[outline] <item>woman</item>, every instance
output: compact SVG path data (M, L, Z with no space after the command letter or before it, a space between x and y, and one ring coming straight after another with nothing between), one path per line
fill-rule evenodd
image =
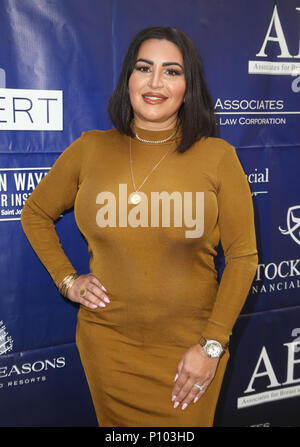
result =
M63 152L27 200L22 213L21 222L28 239L63 295L80 304L76 333L76 340L100 426L146 426L183 427L212 426L219 393L229 355L228 348L229 336L246 298L255 274L258 262L252 200L249 185L234 148L227 141L214 137L216 128L213 105L205 83L197 50L184 32L169 27L151 27L140 32L133 40L126 55L120 77L109 104L109 114L116 128L106 131L95 130L85 132ZM73 206L78 227L86 239L91 256L89 273L79 276L62 249L53 224L63 211ZM220 240L224 250L226 265L219 284L214 262Z

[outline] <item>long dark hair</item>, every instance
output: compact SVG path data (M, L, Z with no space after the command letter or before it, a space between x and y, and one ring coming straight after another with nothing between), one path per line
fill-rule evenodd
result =
M186 86L185 101L181 106L178 113L182 128L182 137L177 149L178 152L183 152L193 145L193 143L202 138L216 135L216 123L214 111L214 105L206 84L203 73L202 62L198 52L191 39L182 31L172 27L153 26L140 31L133 39L127 51L123 64L118 82L110 99L108 105L108 112L111 120L120 133L133 137L133 133L130 124L134 116L129 96L128 81L135 66L139 48L143 41L150 39L165 39L177 45L181 51L184 63Z

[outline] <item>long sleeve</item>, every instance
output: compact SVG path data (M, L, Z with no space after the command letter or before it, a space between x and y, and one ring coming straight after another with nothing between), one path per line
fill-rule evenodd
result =
M225 258L225 267L222 275L214 305L206 327L202 335L209 339L215 339L225 346L228 344L231 331L241 311L247 297L257 269L258 259L254 219L254 213L251 192L246 176L233 146L228 144L218 167L218 175L219 179L217 197L219 213L218 220L221 242Z
M77 272L64 252L55 228L55 222L59 217L63 211L72 208L78 190L78 186L80 182L80 172L82 159L84 131L81 136L68 147L64 151L55 162L52 167L46 175L36 187L26 201L21 214L21 224L26 235L32 247L43 264L48 271L57 287L67 274Z

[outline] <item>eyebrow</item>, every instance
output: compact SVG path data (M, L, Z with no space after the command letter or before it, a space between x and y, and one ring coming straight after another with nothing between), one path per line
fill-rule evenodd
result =
M177 62L165 62L161 65L164 66L177 65L183 69L182 65ZM151 65L153 65L153 62L149 60L140 58L141 59L136 60L136 64L138 62L143 62L147 63Z

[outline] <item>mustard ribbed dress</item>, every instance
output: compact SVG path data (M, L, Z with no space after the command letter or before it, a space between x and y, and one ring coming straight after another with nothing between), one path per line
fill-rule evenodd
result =
M168 153L140 189L145 195L139 205L128 203L128 196L134 191L129 162L130 138L112 129L107 131L95 130L85 132L63 152L26 201L21 216L22 226L33 248L57 285L67 275L77 271L64 252L53 223L64 210L73 207L77 225L86 239L90 256L90 272L100 280L107 290L111 303L93 310L80 305L76 333L76 341L91 393L99 425L109 427L193 427L212 426L216 405L229 355L227 350L220 360L215 377L205 393L196 404L190 403L184 411L180 405L174 409L171 397L177 365L185 351L198 342L201 335L227 344L233 326L245 301L255 274L258 261L252 199L248 182L233 146L221 138L203 138L182 154L176 151L176 143L181 131L164 144L145 143L133 138L131 148L134 179L137 188L163 156ZM159 140L169 137L174 130L154 131L136 128L138 134L142 139ZM219 284L214 259L220 239L223 247L226 265Z

